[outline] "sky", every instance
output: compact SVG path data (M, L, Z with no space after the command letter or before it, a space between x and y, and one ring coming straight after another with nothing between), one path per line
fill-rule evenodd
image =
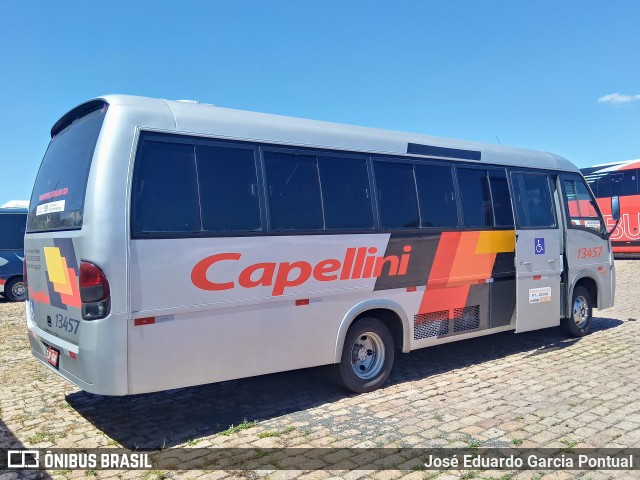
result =
M9 200L28 199L55 120L76 105L103 94L117 93L174 99L191 99L226 107L549 151L564 156L580 167L597 164L640 158L640 0L423 0L403 1L295 0L109 1L73 0L55 1L0 0L0 205Z

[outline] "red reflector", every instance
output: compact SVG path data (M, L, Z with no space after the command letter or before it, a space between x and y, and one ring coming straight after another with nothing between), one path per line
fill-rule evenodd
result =
M410 286L412 287L407 287L406 290L408 292L413 292L417 291L417 287L415 286Z
M540 275L535 275L534 277L533 275L533 280L541 280L542 276Z
M75 359L77 358L77 355L73 352L70 351L69 354L70 358Z
M486 282L486 280L484 279L480 279L476 282L479 284L485 284Z
M296 300L295 304L296 306L300 306L309 305L310 302L309 299L299 299L301 300Z
M142 318L138 318L134 320L134 326L141 326L145 325L154 324L155 322L155 317L144 317Z

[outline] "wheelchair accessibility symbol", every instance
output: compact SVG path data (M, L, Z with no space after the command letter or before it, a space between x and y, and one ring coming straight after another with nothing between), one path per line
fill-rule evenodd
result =
M535 253L536 255L541 254L545 254L545 249L544 238L536 238L534 239L535 245Z

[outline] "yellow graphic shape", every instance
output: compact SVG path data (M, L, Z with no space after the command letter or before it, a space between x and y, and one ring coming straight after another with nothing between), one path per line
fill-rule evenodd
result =
M482 254L508 252L512 252L515 251L515 230L506 230L504 231L484 231L480 233L475 250L475 254Z
M72 288L69 276L67 263L65 258L61 256L60 251L58 247L44 247L45 259L49 276L49 280L53 283L54 289L56 292L68 295L72 294Z

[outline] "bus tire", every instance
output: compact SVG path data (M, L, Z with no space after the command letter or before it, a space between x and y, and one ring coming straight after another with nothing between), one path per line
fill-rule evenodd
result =
M590 332L592 321L592 311L593 301L590 292L583 286L579 285L574 288L571 307L571 316L568 318L562 318L560 325L561 329L567 336L574 337L581 337Z
M18 277L15 277L9 280L5 285L4 293L8 300L13 302L24 301L25 299L25 286L22 276Z
M358 393L370 392L380 387L387 379L391 371L394 360L394 344L392 336L385 324L376 318L366 317L355 322L348 330L344 344L340 363L334 366L336 381L346 389Z

